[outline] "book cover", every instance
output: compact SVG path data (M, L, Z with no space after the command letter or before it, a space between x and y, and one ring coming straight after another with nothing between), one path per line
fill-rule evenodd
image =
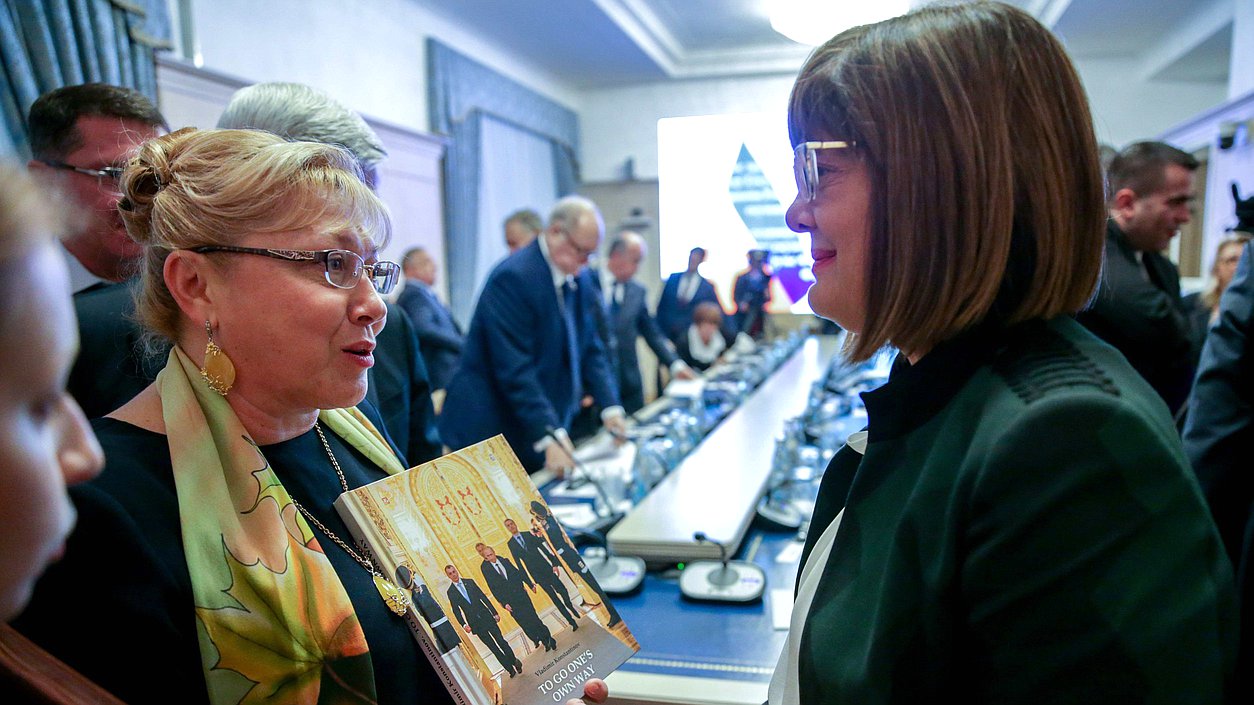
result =
M606 676L640 648L502 436L495 437L393 476L347 492L335 504L359 544L368 548L379 570L410 593L413 602L406 617L413 634L458 703L469 705L561 703L582 695L585 680Z

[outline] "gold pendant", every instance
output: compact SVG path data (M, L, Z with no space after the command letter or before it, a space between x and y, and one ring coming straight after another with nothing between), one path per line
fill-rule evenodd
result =
M407 592L381 576L375 575L374 580L377 589L385 603L394 614L402 617L408 610L413 602Z

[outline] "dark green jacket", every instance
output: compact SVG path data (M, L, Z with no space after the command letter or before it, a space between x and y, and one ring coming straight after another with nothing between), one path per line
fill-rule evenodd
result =
M865 395L870 439L864 457L845 447L833 460L824 479L805 555L842 506L846 512L803 631L799 667L803 703L1079 703L1219 703L1231 674L1236 647L1236 617L1231 572L1163 401L1119 355L1069 318L1000 330L984 327L942 344L912 367L901 357L886 385Z

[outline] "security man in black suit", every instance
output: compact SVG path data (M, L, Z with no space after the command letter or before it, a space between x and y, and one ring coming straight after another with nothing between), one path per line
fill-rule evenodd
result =
M513 616L529 639L538 647L543 645L546 652L556 648L556 642L553 638L550 631L540 618L527 592L528 587L534 594L536 587L524 571L519 569L507 559L497 556L493 548L480 542L475 549L484 560L481 566L481 571L489 590L499 603Z
M1191 386L1194 368L1192 329L1181 295L1178 268L1163 254L1181 226L1189 222L1194 195L1193 174L1200 163L1189 154L1162 142L1140 142L1127 146L1113 158L1108 169L1109 216L1103 276L1091 307L1077 315L1077 320L1121 352L1142 377L1156 390L1173 414L1184 404Z
M397 568L397 583L411 593L413 603L434 634L440 653L447 653L461 644L460 638L447 616L424 583L419 580L407 565L402 565Z
M560 579L560 569L557 557L543 540L533 534L520 532L515 522L507 517L503 524L511 534L508 547L516 565L529 576L532 581L547 593L558 610L574 631L579 630L576 620L582 616L572 603L566 590Z
M455 566L445 565L445 573L452 582L446 593L455 616L467 634L473 634L479 637L503 666L511 678L522 671L522 662L518 659L499 628L500 615L482 590L470 579L462 579Z

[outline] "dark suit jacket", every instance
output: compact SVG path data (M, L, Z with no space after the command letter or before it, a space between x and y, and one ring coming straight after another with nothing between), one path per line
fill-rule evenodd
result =
M1178 270L1168 259L1157 253L1143 253L1144 268L1137 260L1135 252L1120 229L1111 220L1108 224L1103 274L1098 292L1091 306L1078 314L1077 319L1099 337L1119 350L1160 395L1174 414L1186 400L1193 373L1191 326L1181 298Z
M532 446L546 435L546 428L567 428L577 410L581 392L572 383L564 322L550 270L537 241L504 259L487 278L468 332L460 366L449 385L440 421L441 439L455 450L503 433L525 467L531 472L542 467L543 457ZM620 403L607 356L595 329L594 308L600 306L589 273L585 270L576 277L578 288L576 312L582 385L603 408Z
M519 547L513 535L508 541L508 548L514 559L514 564L529 574L531 580L538 584L543 584L557 577L553 572L554 567L558 567L558 560L556 556L544 541L530 532L521 532L517 535L521 537L525 546Z
M643 388L636 343L636 338L642 335L659 360L659 364L667 368L678 358L673 344L663 335L657 323L649 312L646 299L646 289L634 280L623 283L623 302L616 306L611 299L610 310L616 349L616 369L620 395L625 409L630 414L643 407ZM611 284L610 296L614 289Z
M1254 688L1254 474L1250 471L1254 463L1254 346L1250 343L1254 332L1254 245L1247 244L1233 279L1221 298L1218 320L1206 338L1190 403L1183 439L1185 451L1196 473L1229 556L1237 570L1239 596L1241 601L1242 642L1237 671L1243 682L1238 688L1248 696Z
M80 351L71 371L67 387L89 419L101 417L122 406L146 387L166 363L166 354L144 355L141 345L142 330L134 320L135 309L129 282L87 288L73 296L79 329Z
M145 388L166 364L166 355L143 356L139 343L143 332L135 321L135 309L128 283L123 283L85 290L74 297L79 326L81 350L70 375L67 387L90 419L104 416L124 404ZM377 337L376 364L369 372L370 381L366 399L377 408L383 420L383 430L405 455L410 467L440 456L441 446L433 422L434 414L430 398L431 389L412 323L398 308L388 305L388 324Z
M534 608L526 591L526 587L536 587L530 578L512 562L502 556L498 555L497 560L505 569L505 577L501 576L486 560L481 563L481 571L490 592L501 605L510 605L512 609L525 608L527 604Z
M463 345L463 334L449 311L425 283L409 279L395 304L408 314L417 333L421 351L433 389L445 389L456 369Z
M692 321L693 311L698 304L708 301L718 304L719 300L714 286L708 279L702 278L691 300L682 304L678 297L680 281L685 272L675 272L668 278L658 302L656 312L657 322L664 334L672 341L678 341L679 337Z
M473 580L463 576L460 581L466 588L469 600L463 597L455 584L450 585L447 592L454 616L460 624L470 626L472 632L476 633L496 626L496 617L498 612L482 590Z

